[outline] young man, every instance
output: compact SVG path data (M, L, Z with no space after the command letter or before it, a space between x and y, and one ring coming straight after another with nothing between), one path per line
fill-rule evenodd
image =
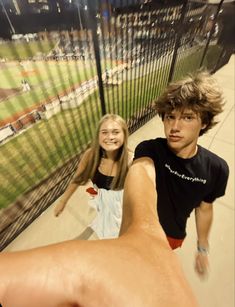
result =
M11 253L0 253L0 304L5 307L54 307L63 306L69 307L76 306L127 307L131 306L140 307L158 307L169 306L194 307L199 306L185 278L177 257L170 248L163 231L158 221L156 209L156 192L154 184L151 180L153 169L133 166L128 173L124 189L124 218L128 211L128 229L123 235L116 239L93 241L80 241L76 240L39 248L31 250ZM144 188L146 193L141 193Z
M191 76L170 85L156 103L157 112L162 119L166 138L160 138L144 141L136 147L134 161L135 167L154 168L152 179L156 183L157 199L157 209L160 222L172 249L180 247L186 235L186 222L191 212L195 209L196 224L198 239L197 246L198 252L196 256L195 268L200 277L207 273L208 265L208 253L209 245L208 238L213 216L213 203L217 197L224 196L229 172L227 163L221 158L197 144L199 136L205 133L216 124L215 116L222 112L223 100L222 93L213 77L206 72L200 72L195 77ZM121 232L125 229L127 223L124 219Z

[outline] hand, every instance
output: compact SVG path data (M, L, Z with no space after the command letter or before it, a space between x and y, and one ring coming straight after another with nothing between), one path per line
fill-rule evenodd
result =
M195 270L197 274L198 274L201 279L203 279L207 277L209 272L209 263L208 254L206 253L197 252L195 258Z
M66 203L64 201L60 200L58 204L56 206L54 210L54 213L55 217L58 217L63 211L65 207Z

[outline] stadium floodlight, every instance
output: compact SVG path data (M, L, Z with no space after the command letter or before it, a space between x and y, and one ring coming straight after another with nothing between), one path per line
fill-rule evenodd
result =
M13 24L12 24L6 9L5 8L4 4L3 4L2 0L0 0L3 10L4 14L5 14L10 26L12 33L13 34L17 33L16 32L13 26Z

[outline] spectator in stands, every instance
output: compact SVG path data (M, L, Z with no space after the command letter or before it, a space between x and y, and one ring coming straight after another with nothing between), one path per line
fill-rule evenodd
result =
M91 233L89 229L93 230L99 238L110 238L117 237L119 233L122 215L122 201L124 181L133 155L127 146L128 136L128 129L126 123L120 116L111 114L106 114L100 121L95 137L91 146L83 155L73 179L62 196L55 208L55 216L59 216L64 209L68 201L79 185L85 185L90 179L94 185L86 190L91 196L90 204L97 210L97 215L86 233Z
M195 268L200 277L204 277L208 271L209 234L212 222L214 201L225 194L229 171L227 163L221 158L208 150L197 144L199 136L203 135L216 124L215 116L222 112L223 102L222 93L215 79L208 72L200 72L194 76L190 76L182 80L171 84L156 102L156 108L159 115L162 119L166 138L160 138L144 141L137 146L135 150L133 166L137 168L152 169L152 180L156 187L158 197L157 206L159 220L167 236L170 246L174 249L180 247L186 235L186 223L191 212L195 209L196 224L198 240ZM128 225L128 211L123 222L121 233Z
M151 172L147 169L134 164L128 173L124 191L124 216L128 211L128 229L121 237L109 240L89 241L83 241L75 240L27 251L0 254L0 302L5 307L30 307L85 306L106 306L125 307L129 306L140 307L160 307L167 306L194 307L198 305L190 287L186 280L177 258L169 246L156 214L156 192Z

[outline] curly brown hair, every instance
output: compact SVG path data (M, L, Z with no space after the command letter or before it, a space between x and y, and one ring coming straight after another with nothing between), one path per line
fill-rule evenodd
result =
M205 71L200 71L193 75L189 75L185 78L176 82L171 82L164 92L157 100L155 103L155 107L159 116L164 120L165 113L170 113L175 109L179 110L190 109L200 116L202 124L206 124L206 127L200 131L200 136L207 132L210 129L218 123L214 117L223 111L224 101L223 93L216 80L209 72Z

